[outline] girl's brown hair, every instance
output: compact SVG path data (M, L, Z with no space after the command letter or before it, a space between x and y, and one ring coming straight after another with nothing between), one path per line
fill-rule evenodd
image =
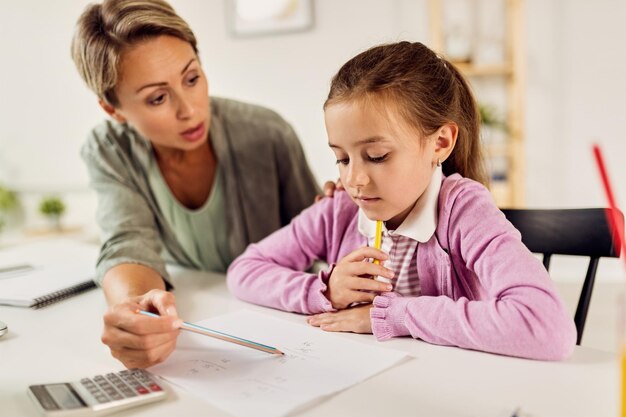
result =
M173 36L189 43L197 54L197 42L194 34L188 25L167 2L160 0L105 0L100 4L89 4L78 20L71 47L72 58L81 76L88 86L101 99L114 106L120 105L114 91L119 78L119 64L123 52L137 42L163 35Z
M377 46L359 54L344 64L332 80L329 94L323 108L332 104L349 100L366 100L376 97L385 99L387 103L393 103L403 119L416 129L423 135L430 135L446 123L454 122L459 127L456 145L450 156L442 165L444 174L449 175L457 173L488 186L488 179L484 165L479 135L480 117L476 102L466 80L453 65L419 42L413 43L404 41L391 44Z

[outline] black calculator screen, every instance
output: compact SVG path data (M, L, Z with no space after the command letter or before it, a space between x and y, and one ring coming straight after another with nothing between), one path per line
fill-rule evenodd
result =
M61 409L74 409L84 407L86 406L82 400L78 396L71 386L68 384L60 383L62 384L49 384L45 385L46 389L50 395L57 404Z

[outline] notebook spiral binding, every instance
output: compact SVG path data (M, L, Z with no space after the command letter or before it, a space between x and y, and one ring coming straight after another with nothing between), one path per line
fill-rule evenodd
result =
M96 287L96 283L92 281L88 281L58 291L53 292L44 296L40 297L34 299L35 303L31 307L35 309L39 309L67 298L81 293Z

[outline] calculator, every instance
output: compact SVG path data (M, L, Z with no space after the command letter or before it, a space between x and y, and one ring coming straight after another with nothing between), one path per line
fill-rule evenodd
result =
M78 416L98 416L166 398L167 394L165 390L148 371L137 369L131 369L88 378L84 378L79 381L64 383L55 383L29 386L28 393L41 414L47 416L71 417Z

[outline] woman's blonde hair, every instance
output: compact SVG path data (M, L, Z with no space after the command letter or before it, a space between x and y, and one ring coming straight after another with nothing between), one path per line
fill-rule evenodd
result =
M398 110L402 118L424 135L430 135L446 123L455 122L458 127L457 141L454 149L447 160L442 164L444 174L449 175L457 173L488 186L488 179L485 168L479 135L480 117L476 103L468 84L458 70L450 63L419 42L412 43L404 41L397 43L377 46L359 54L344 64L332 80L329 94L323 108L335 103L351 100L368 100L374 97L381 98Z
M113 106L120 105L114 91L119 79L119 67L122 54L135 43L162 35L173 36L189 43L197 54L197 42L194 34L188 25L167 2L160 0L105 0L100 4L89 4L78 20L71 47L72 58L81 76L88 86L100 99Z

